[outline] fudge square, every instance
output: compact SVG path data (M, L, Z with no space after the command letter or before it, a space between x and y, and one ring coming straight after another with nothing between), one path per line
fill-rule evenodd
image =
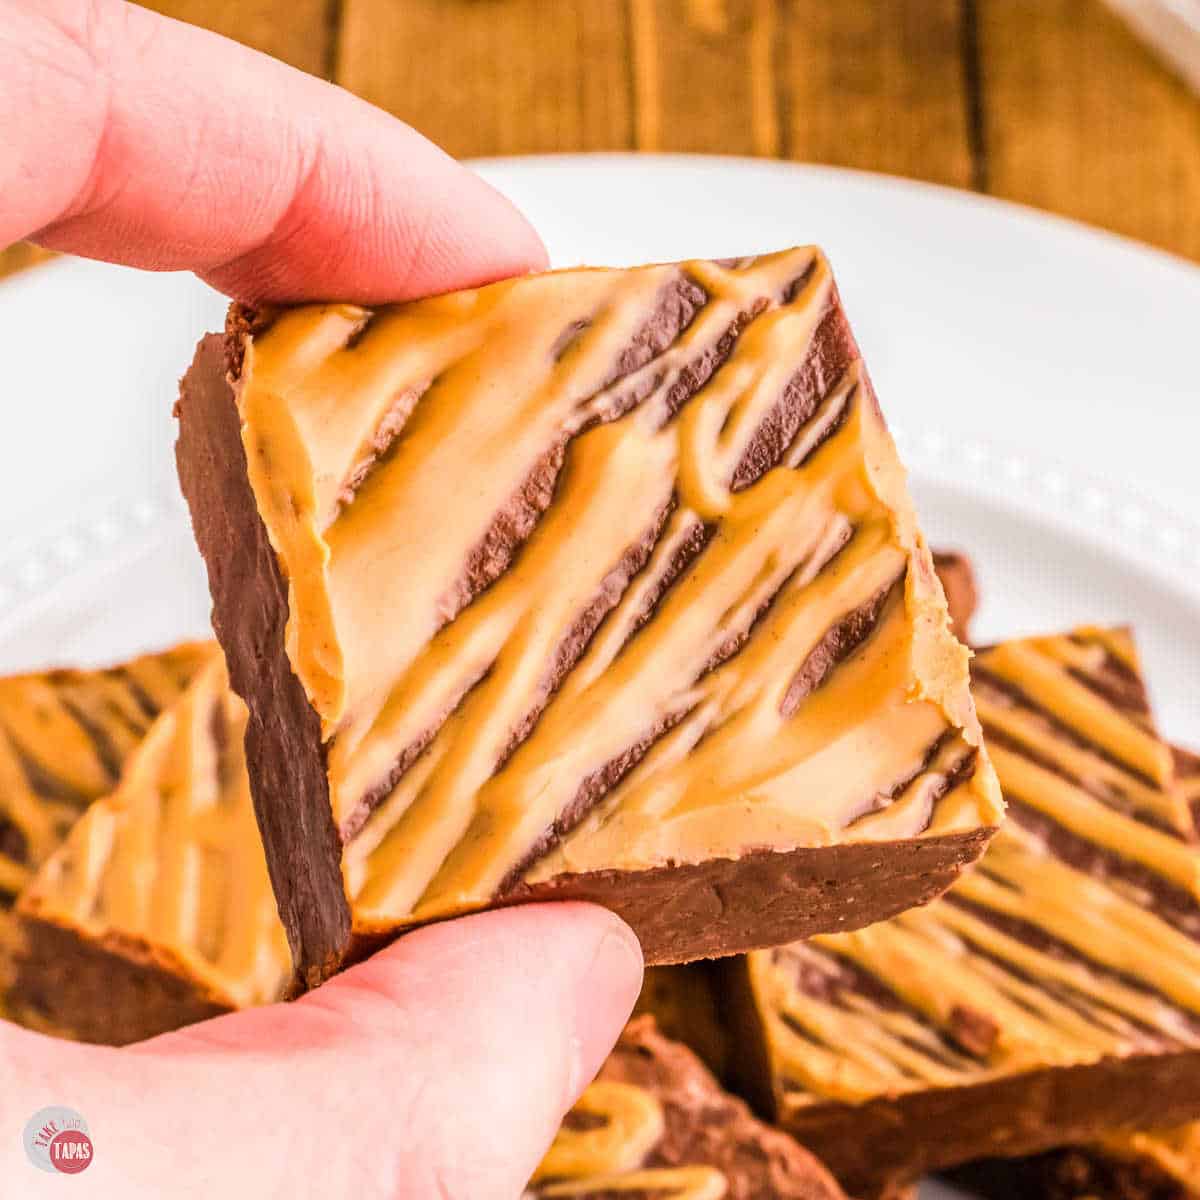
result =
M8 909L89 804L112 789L129 755L137 748L155 717L175 701L197 672L219 652L212 643L186 642L159 652L147 654L112 667L84 670L61 668L0 677L0 909Z
M964 1182L984 1196L1009 1197L1017 1195L1034 1200L1195 1200L1200 1194L1200 1120L1173 1127L1146 1129L1112 1129L1087 1145L1071 1146L1023 1159L985 1160L961 1170ZM1200 789L1200 755L1180 746L1172 746L1177 791L1194 820Z
M303 982L310 986L408 927L499 904L560 897L599 901L637 930L649 963L717 956L874 921L935 896L984 848L1003 811L968 692L967 654L949 632L945 605L896 455L823 255L809 247L752 259L548 273L375 311L334 303L274 311L232 310L225 335L204 339L180 390L177 457L234 686L250 705L247 758L272 879Z
M973 670L979 715L1008 804L1008 820L978 865L937 902L871 928L752 954L729 973L726 1015L736 1037L731 1060L760 1106L822 1158L848 1190L865 1197L933 1170L991 1156L1018 1156L1058 1146L1116 1141L1116 1130L1176 1124L1200 1116L1200 854L1185 794L1175 783L1171 750L1154 732L1135 647L1127 630L1085 628L1068 635L1007 642L979 652Z
M125 763L159 713L172 704L202 666L219 652L214 643L187 642L110 667L88 670L58 668L0 677L0 1003L11 982L14 957L20 946L19 927L12 910L18 896L92 801L112 790Z
M79 1040L119 1045L137 1041L225 1012L281 998L293 972L288 946L277 912L256 827L242 749L246 709L230 688L221 654L213 647L187 687L157 718L128 757L116 789L93 803L20 895L16 910L22 934L9 1001L14 1018L42 1031Z
M789 1137L756 1121L742 1102L723 1092L699 1060L682 1045L663 1036L648 1015L631 1021L599 1076L568 1115L554 1143L521 1200L617 1200L847 1200L824 1166Z

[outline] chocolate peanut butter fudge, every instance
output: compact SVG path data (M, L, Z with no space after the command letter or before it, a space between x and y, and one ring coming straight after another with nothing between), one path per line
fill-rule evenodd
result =
M608 904L636 928L650 963L714 956L879 919L937 894L985 847L1003 808L967 691L967 654L948 633L945 603L907 495L905 481L823 257L810 247L749 260L551 273L374 311L336 303L271 312L234 308L226 335L203 340L181 390L178 464L214 596L214 617L235 685L252 710L246 750L272 879L303 981L311 985L410 926L502 903L573 897Z
M1109 1131L1086 1146L1070 1147L1019 1160L991 1160L971 1165L960 1172L964 1182L988 1195L1000 1197L1025 1196L1032 1200L1200 1200L1200 1120L1168 1128ZM1200 756L1182 747L1172 747L1176 774L1176 787L1193 813L1200 776Z
M93 803L19 898L17 909L24 937L9 1003L22 1023L84 1041L125 1044L223 1012L279 998L291 973L290 954L276 910L255 823L243 755L244 705L231 691L219 653L204 666L177 702L160 715L128 760L116 790Z
M845 1200L843 1193L820 1163L788 1137L755 1121L744 1104L723 1092L705 1068L686 1048L660 1035L650 1016L632 1020L599 1076L566 1119L554 1143L526 1191L523 1200L811 1200Z
M213 643L186 643L164 651L139 657L116 667L92 671L64 669L27 673L0 678L0 995L11 981L11 964L17 941L17 929L10 912L16 898L90 803L113 789L125 762L160 712L174 702L202 665L219 652Z
M976 702L1009 809L1008 821L979 864L938 902L868 929L754 954L741 964L729 1008L737 1033L732 1062L752 1065L743 1075L765 1110L822 1157L847 1189L869 1195L889 1182L910 1182L925 1171L991 1155L1014 1156L1107 1136L1117 1128L1181 1123L1200 1114L1200 867L1188 808L1174 784L1171 751L1154 733L1132 638L1123 630L1083 629L1068 635L1009 642L978 653L974 671Z

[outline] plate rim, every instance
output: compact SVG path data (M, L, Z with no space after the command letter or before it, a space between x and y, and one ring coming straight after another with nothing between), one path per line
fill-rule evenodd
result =
M846 182L871 189L898 190L990 214L1066 232L1068 236L1126 252L1168 268L1176 268L1195 285L1200 287L1200 265L1183 255L1093 223L1045 209L1032 204L963 187L892 173L848 166L734 154L680 152L601 151L565 152L486 156L464 159L462 164L484 175L516 165L547 167L618 167L622 169L666 168L671 169L712 167L803 177L829 183Z

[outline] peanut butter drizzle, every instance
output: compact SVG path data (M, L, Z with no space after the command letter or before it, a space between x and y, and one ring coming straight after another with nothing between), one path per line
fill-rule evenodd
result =
M0 826L11 825L20 835L22 854L13 856L0 852L0 893L16 894L32 879L38 867L52 854L87 805L114 787L119 769L141 741L157 713L175 701L197 671L217 653L213 643L185 643L161 653L147 655L106 671L58 670L0 678Z
M372 312L343 305L292 309L249 343L236 387L251 486L289 588L288 659L323 723L334 822L354 833L343 863L358 929L461 912L487 903L516 871L531 881L601 868L634 869L736 854L746 844L788 847L939 834L997 824L1003 806L986 757L934 803L945 775L921 767L948 730L962 753L978 746L978 726L965 685L966 653L948 634L945 605L907 496L904 475L857 360L833 380L776 467L745 488L731 483L749 447L807 357L834 296L830 268L818 251L803 247L728 268L709 263L555 273ZM565 458L548 507L501 575L462 609L453 599L471 554L544 455L566 439ZM838 620L895 585L875 633L786 717L784 700L800 666ZM648 558L548 700L547 673L575 620L611 583L611 571L669 511ZM647 738L654 744L581 825L530 866L530 856L588 779ZM683 285L707 297L672 343L612 381L663 295ZM645 603L699 525L712 534L643 625ZM357 830L364 804L409 747L429 744ZM721 353L726 359L677 412L675 396ZM537 718L514 750L510 743L531 712Z
M533 1195L540 1197L578 1197L616 1192L649 1193L662 1200L719 1200L727 1194L727 1182L722 1171L709 1165L645 1168L643 1164L662 1138L665 1126L661 1104L651 1092L628 1083L600 1080L589 1086L575 1106L575 1111L600 1120L594 1126L580 1130L563 1126L532 1179Z
M1200 943L1154 912L1146 892L1117 878L1088 875L1060 859L1042 834L1019 824L1019 813L1001 830L976 868L956 882L949 898L855 933L814 938L810 943L750 955L748 969L771 1057L776 1090L786 1108L836 1101L854 1104L885 1095L978 1083L1012 1074L1200 1044ZM1167 888L1196 898L1197 852L1188 826L1176 838L1119 810L1135 793L1137 811L1167 813L1165 796L1152 800L1152 779L1168 792L1174 781L1140 715L1120 709L1061 668L1066 663L1086 675L1101 670L1103 656L1080 654L1092 645L1137 667L1132 641L1121 631L1082 631L1073 636L1008 643L978 654L985 675L1000 677L1038 705L1036 709L983 683L979 690L984 729L1000 728L1035 754L1096 787L1075 786L1007 744L991 747L1003 790L1094 846L1153 874ZM887 999L844 975L849 963L885 989ZM1016 931L1029 926L1039 936L1024 941Z
M246 710L228 686L223 659L209 651L208 660L178 701L160 716L130 758L115 792L93 803L19 899L18 912L64 926L113 950L191 977L210 1000L236 1008L277 999L290 973L290 954L271 890L252 806L242 749Z

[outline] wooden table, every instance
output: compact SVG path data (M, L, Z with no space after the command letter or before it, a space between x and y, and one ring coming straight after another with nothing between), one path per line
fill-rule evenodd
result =
M223 32L316 74L326 75L408 121L458 156L597 150L695 151L757 155L847 165L971 188L1067 214L1200 260L1200 102L1096 0L151 0L152 7ZM0 267L30 260L27 247L0 254Z

